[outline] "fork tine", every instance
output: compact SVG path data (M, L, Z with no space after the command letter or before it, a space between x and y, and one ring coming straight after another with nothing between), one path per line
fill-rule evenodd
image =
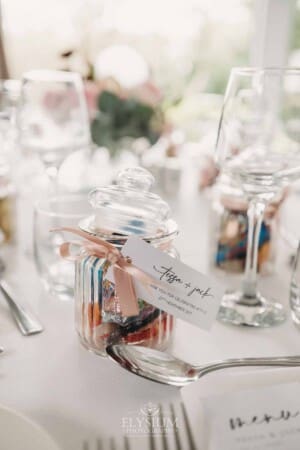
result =
M160 427L162 431L161 436L162 442L162 446L163 450L169 450L168 442L167 441L167 437L164 429L163 428L163 412L162 405L159 405L159 421Z
M116 447L114 438L110 438L110 450L116 450Z
M177 426L175 426L174 429L174 434L175 440L176 450L182 450L183 448L181 445L181 439L180 441L179 431ZM173 423L176 423L176 419L174 406L171 402L170 407L170 408L172 420Z
M147 413L147 417L149 420L149 449L152 450L156 450L156 446L154 436L153 429L152 418L149 412Z
M130 446L128 436L124 436L124 450L130 450Z
M99 438L96 440L96 446L97 450L103 450L102 440Z
M183 402L180 403L185 426L186 431L189 445L189 450L197 450L194 439L192 434L190 422L189 420L185 406Z

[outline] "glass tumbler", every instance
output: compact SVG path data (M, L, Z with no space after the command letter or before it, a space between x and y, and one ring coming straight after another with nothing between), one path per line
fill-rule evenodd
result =
M85 217L92 211L87 201L87 196L81 195L65 195L51 198L47 200L42 200L35 205L34 214L33 234L34 248L34 256L36 268L45 286L46 290L59 299L66 300L73 298L74 292L74 263L61 258L59 251L59 246L67 240L66 233L61 231L50 231L64 226L69 227L77 226L79 221Z

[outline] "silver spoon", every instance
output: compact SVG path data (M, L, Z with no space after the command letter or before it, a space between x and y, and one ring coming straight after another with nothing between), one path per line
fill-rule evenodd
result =
M10 309L10 311L16 323L22 334L26 336L39 333L43 331L42 325L34 318L32 314L25 310L23 306L19 305L17 301L14 298L6 281L3 280L2 277L5 270L5 265L4 261L0 258L0 290Z
M198 366L192 365L166 353L145 347L129 345L112 344L107 347L106 350L110 358L127 370L139 376L161 383L181 387L195 381L211 372L223 369L230 368L247 366L248 367L254 366L277 367L293 367L300 366L300 356L243 358L231 359L215 362Z

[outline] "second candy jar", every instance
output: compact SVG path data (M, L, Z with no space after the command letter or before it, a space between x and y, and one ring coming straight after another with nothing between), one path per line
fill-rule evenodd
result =
M90 256L84 256L76 263L75 290L76 314L76 327L81 342L87 349L103 356L107 355L105 349L108 344L118 342L129 344L139 344L154 348L165 349L169 344L174 326L174 317L146 302L145 299L138 298L139 315L128 317L122 315L119 302L122 292L117 292L114 284L105 277L110 264L106 259ZM129 235L135 235L175 257L177 253L173 246L173 241L178 232L177 224L170 218L170 209L167 203L154 193L149 192L154 180L151 174L144 169L137 167L123 170L118 176L116 185L98 188L89 194L89 200L95 211L94 215L83 220L79 225L81 229L112 244L121 251Z

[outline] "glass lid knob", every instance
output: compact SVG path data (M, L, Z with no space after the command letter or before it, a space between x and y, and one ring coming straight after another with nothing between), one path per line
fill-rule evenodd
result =
M123 188L135 190L144 192L149 191L154 183L154 178L151 173L144 169L140 167L135 167L133 168L128 168L123 170L118 174L117 179L117 184Z

